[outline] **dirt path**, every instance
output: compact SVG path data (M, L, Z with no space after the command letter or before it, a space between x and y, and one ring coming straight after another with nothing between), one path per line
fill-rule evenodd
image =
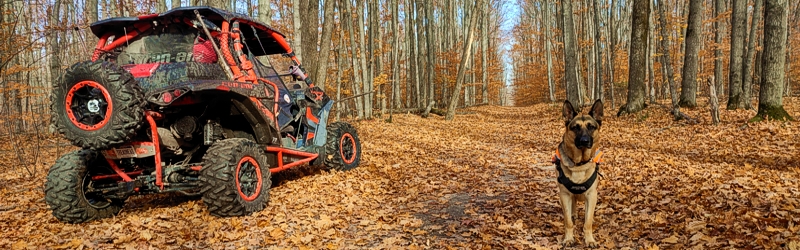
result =
M198 248L230 249L267 247L311 249L384 248L448 248L557 248L563 229L554 171L548 162L563 130L559 106L543 104L525 108L479 107L449 123L438 117L423 119L413 115L397 115L393 124L378 120L357 122L364 149L363 165L350 172L328 172L305 169L277 177L267 209L248 217L218 218L208 215L201 201L174 195L134 197L117 217L78 225L60 224L50 215L42 198L42 180L22 178L23 173L4 166L0 175L0 248L46 247L133 248L142 249L147 246L165 249ZM722 112L723 124L716 127L709 125L707 110L686 111L692 117L701 117L701 125L691 125L671 121L659 107L651 107L641 114L622 118L606 117L603 124L605 164L601 166L600 200L596 214L595 237L603 248L615 249L666 248L760 248L797 247L800 242L799 166L797 144L800 134L800 122L769 122L745 127L743 121L753 115L753 111ZM55 155L43 159L45 170L55 159ZM576 227L582 228L583 211L580 207ZM789 106L790 115L800 117L797 107ZM581 230L576 230L578 242L582 242Z

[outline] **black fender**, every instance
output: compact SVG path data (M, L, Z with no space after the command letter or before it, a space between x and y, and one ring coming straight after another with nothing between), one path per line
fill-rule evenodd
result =
M174 84L167 87L150 90L145 95L148 102L156 106L165 107L192 104L197 104L221 97L229 99L232 106L236 107L244 116L250 124L254 132L254 136L258 144L267 145L275 145L280 143L276 117L273 112L274 102L274 91L269 85L221 80L198 80Z

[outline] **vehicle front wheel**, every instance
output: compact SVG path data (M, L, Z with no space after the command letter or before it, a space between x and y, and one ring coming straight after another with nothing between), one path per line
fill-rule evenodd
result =
M328 125L328 132L325 147L325 166L329 169L334 169L344 171L352 169L358 166L360 162L361 150L360 140L355 128L347 122L335 122Z
M60 157L50 169L48 173L45 185L45 201L49 205L53 215L61 221L71 223L80 223L92 220L111 217L117 214L124 204L124 200L105 198L102 192L93 188L94 184L91 178L90 169L95 170L107 164L100 153L92 150L77 150Z
M203 159L203 165L200 176L202 199L208 208L210 214L222 217L247 215L264 209L269 200L269 191L271 184L271 176L267 159L264 149L250 139L233 138L216 142L209 148Z

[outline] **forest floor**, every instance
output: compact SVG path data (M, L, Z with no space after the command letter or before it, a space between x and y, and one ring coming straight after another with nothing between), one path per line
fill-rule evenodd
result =
M0 147L0 249L78 248L181 249L209 248L216 249L292 248L305 249L397 248L402 249L556 249L563 236L563 220L557 195L556 172L549 161L564 130L559 104L542 104L523 108L487 106L460 110L454 122L435 116L425 119L413 114L395 114L392 124L379 119L354 123L363 142L362 166L346 173L304 169L276 176L267 209L247 217L219 218L209 215L201 201L173 194L132 197L117 217L76 225L60 223L50 213L43 199L43 179L50 165L69 148L46 147L35 165L35 179L23 170L6 139ZM800 242L800 162L799 158L800 122L768 122L746 124L756 111L721 111L722 124L711 126L707 107L683 111L699 120L699 124L672 121L665 108L655 104L637 115L614 117L615 111L607 107L601 130L605 164L601 165L598 206L595 214L594 234L602 249L720 249L725 248L798 249ZM583 248L583 207L576 218L576 249ZM800 119L800 99L786 99L787 109L791 115Z

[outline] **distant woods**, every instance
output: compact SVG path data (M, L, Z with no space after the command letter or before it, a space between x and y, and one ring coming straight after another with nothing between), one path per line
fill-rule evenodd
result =
M796 51L800 44L800 2L785 0L619 0L601 1L579 0L519 0L521 11L512 33L514 43L511 49L510 60L515 70L512 82L514 105L521 105L565 99L582 104L591 104L591 100L603 98L611 108L618 108L621 114L638 112L645 105L669 98L676 109L698 107L697 96L709 97L711 85L727 109L758 109L758 117L789 118L782 106L782 97L797 94L800 77L800 56Z
M256 18L286 34L314 81L336 100L344 100L334 108L339 117L367 119L391 112L421 112L433 101L435 109L481 105L522 105L568 99L577 104L590 104L593 99L603 99L612 109L633 113L652 103L668 99L676 111L707 104L696 99L710 96L709 86L714 86L721 107L731 109L759 109L759 116L782 117L782 97L797 94L800 76L800 2L787 0L491 0L476 1L456 0L246 0L167 1L163 0L91 0L63 1L0 0L0 108L3 132L47 128L50 85L71 64L88 59L97 40L88 29L89 23L106 18L147 14L189 5L209 5Z

